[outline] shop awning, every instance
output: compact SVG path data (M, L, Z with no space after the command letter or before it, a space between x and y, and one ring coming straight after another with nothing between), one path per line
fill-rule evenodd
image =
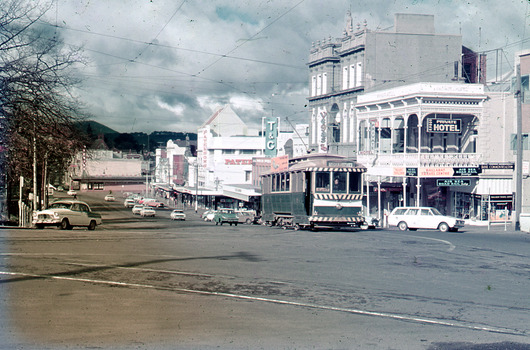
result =
M223 195L229 197L248 202L250 201L250 197L257 197L261 196L260 188L250 185L243 184L241 185L225 185L223 188Z
M510 178L494 178L496 179L481 178L478 182L474 193L482 195L513 195L513 180Z

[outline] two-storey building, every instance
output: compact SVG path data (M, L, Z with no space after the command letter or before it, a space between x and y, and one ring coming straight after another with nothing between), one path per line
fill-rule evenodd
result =
M434 28L434 15L395 14L394 30L369 30L365 24L355 30L350 14L342 38L336 39L325 39L314 44L310 51L309 64L309 80L310 94L309 99L310 115L309 144L312 152L341 154L348 156L355 156L357 138L355 105L360 94L423 81L447 83L460 81L470 83L484 82L485 72L485 61L483 57L462 46L462 36L456 35L436 34Z

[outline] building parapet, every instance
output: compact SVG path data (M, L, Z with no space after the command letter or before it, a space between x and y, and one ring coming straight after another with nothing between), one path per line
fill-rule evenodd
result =
M482 154L472 153L434 153L382 154L364 154L360 152L357 157L357 161L367 166L378 167L436 167L441 166L454 167L478 167L482 160Z

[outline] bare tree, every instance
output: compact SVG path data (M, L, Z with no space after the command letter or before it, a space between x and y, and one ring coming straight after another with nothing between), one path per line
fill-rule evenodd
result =
M83 61L78 48L74 49L64 46L55 33L48 33L42 29L42 18L52 3L42 3L36 1L4 0L5 5L0 10L0 115L3 137L1 141L2 158L7 176L5 183L8 189L17 188L18 180L21 175L26 179L33 179L32 190L35 194L44 193L49 172L61 172L65 170L74 154L83 147L84 138L75 127L75 123L80 117L78 103L70 92L71 87L78 83L71 73L73 67ZM39 205L35 198L34 209Z

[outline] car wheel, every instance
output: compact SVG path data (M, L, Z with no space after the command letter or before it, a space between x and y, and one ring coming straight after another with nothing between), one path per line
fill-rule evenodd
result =
M239 224L236 222L235 225L236 226Z
M72 228L72 227L69 223L68 218L67 220L66 218L61 221L60 228L63 230L68 230Z
M440 223L439 227L438 227L441 232L445 232L449 231L449 227L447 223L443 222L444 223Z
M245 222L248 226L249 225L252 223L252 220L249 218L247 218Z
M91 231L95 230L96 226L96 222L93 220L92 220L89 225L88 228L88 230L92 230Z
M404 231L406 231L408 228L408 224L407 226L406 222L402 221L403 222L399 222L398 226L399 230Z
M300 228L299 224L294 224L293 229L296 231L298 231Z
M42 224L36 224L36 228L39 229L44 229L45 226Z

